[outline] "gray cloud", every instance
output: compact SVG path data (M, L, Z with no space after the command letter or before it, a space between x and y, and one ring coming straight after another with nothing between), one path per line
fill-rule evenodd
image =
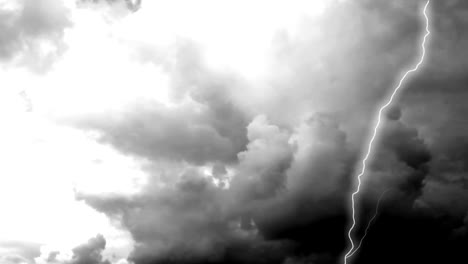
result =
M105 260L102 253L106 247L106 241L104 237L100 234L91 238L86 242L77 246L71 250L71 256L68 256L66 253L58 251L52 251L42 252L40 257L36 258L34 263L45 264L111 264L110 260Z
M247 136L250 142L247 146L247 150L239 153L239 160L238 171L236 176L231 184L233 191L238 193L242 202L266 199L274 196L286 187L287 170L290 168L293 157L293 151L292 146L288 143L290 137L289 132L283 131L277 126L269 124L265 116L258 116L247 126Z
M0 241L0 255L18 255L30 260L39 255L40 253L40 247L41 245L37 243L32 243L24 241Z
M71 259L70 264L110 264L109 260L103 260L101 253L105 249L106 243L105 239L102 235L98 235L94 238L89 239L87 243L80 245L76 247L72 250L73 254L72 261Z
M332 263L343 248L348 192L360 165L359 160L376 107L401 74L402 68L415 60L419 45L419 1L363 1L334 2L322 20L304 19L296 34L285 31L278 31L272 43L272 58L269 75L257 83L251 83L239 74L214 70L205 64L203 51L194 40L180 40L168 54L156 48L139 46L139 59L161 65L170 77L171 95L177 105L169 107L150 101L141 101L124 110L83 117L70 121L76 127L99 132L101 141L128 155L134 155L147 162L148 184L139 194L129 197L76 195L91 206L123 224L137 243L130 257L136 263ZM416 80L411 80L397 107L387 112L368 172L364 179L362 215L367 217L374 208L376 199L384 190L392 190L382 210L381 225L376 225L376 234L389 238L386 245L398 242L403 231L421 238L409 239L417 252L435 240L440 246L454 230L464 235L466 208L465 169L466 126L459 123L466 115L465 99L464 58L459 58L452 64L454 40L435 37L431 45L430 63ZM74 250L76 263L104 263L100 254L106 244L101 236ZM445 7L439 2L434 5L435 23L451 28L453 24L464 22L456 8L462 3L453 1ZM434 219L449 216L456 223L440 227ZM198 165L212 170L213 177L202 174ZM229 181L229 188L219 188L215 180ZM457 68L433 74L447 64ZM436 27L433 34L443 36L445 29ZM434 230L435 238L428 238L423 232ZM446 15L451 12L457 14L453 19ZM406 252L404 247L397 247L400 252ZM372 253L362 257L372 259ZM391 223L401 226L401 231ZM255 94L256 88L263 93Z
M1 263L8 264L27 264L31 263L29 260L21 256L17 255L9 255L5 256L0 256L0 259Z
M131 258L138 263L144 263L145 258L163 261L173 259L203 259L220 260L227 245L231 240L242 239L242 234L238 234L234 224L230 224L230 220L226 206L230 206L223 194L223 190L216 188L212 182L192 170L182 174L175 184L165 188L153 188L137 197L129 199L113 198L104 199L97 197L85 197L87 202L99 210L121 219L124 225L128 228L137 244Z
M108 3L106 4L115 5L124 4L128 9L132 11L136 11L141 7L142 1L143 0L78 0L76 1L80 4L84 4L91 3L96 4L104 2Z
M211 179L190 168L169 176L172 180L162 181L157 172L150 179L150 184L141 194L132 198L78 195L90 205L116 219L120 219L137 243L131 257L139 264L147 260L160 261L170 259L189 264L191 259L220 263L231 254L232 247L239 244L249 247L261 242L263 236L278 241L304 241L305 237L298 237L296 233L306 233L309 225L324 229L323 233L316 234L314 238L329 236L339 240L336 225L322 223L328 219L342 223L344 195L355 155L349 148L345 134L333 118L324 114L313 116L293 130L285 130L273 125L263 116L256 117L247 127L248 142L246 151L239 153L239 164L234 167L235 173L229 189L219 189ZM391 158L391 162L385 161L375 173L375 181L382 189L391 187L415 199L421 191L421 182L425 175L421 167L427 160L424 145L412 128L408 128L398 120L394 120L395 124L389 124L382 140L383 149L380 158ZM397 166L403 168L396 179L390 168ZM311 247L316 250L324 246L312 243ZM400 203L408 202L407 197L399 198ZM279 264L285 258L278 258ZM285 251L292 252L287 248L285 243ZM339 244L334 250L340 250Z
M186 161L191 163L200 164L219 161L229 163L236 160L237 153L244 149L247 141L245 127L248 122L248 115L234 103L233 99L229 95L230 91L241 85L240 81L230 75L213 73L206 69L199 57L199 52L194 45L188 43L181 46L171 71L174 97L189 98L174 108L167 107L151 101L141 102L122 112L116 112L82 118L74 123L82 128L101 132L103 142L109 143L126 153L133 154L154 160L163 159Z
M229 135L224 135L209 121L211 113L209 109L200 113L193 112L190 107L183 107L174 111L153 105L149 105L145 107L137 107L129 112L121 114L108 114L105 122L101 117L93 121L90 117L83 126L99 131L103 131L101 140L115 146L124 152L155 160L162 159L185 161L200 164L211 161L218 161L229 162L234 160L238 150L242 149L243 145L235 145L235 139L229 138Z
M84 118L75 124L80 127L100 131L103 141L126 153L149 159L157 165L162 160L183 164L227 166L235 172L229 189L219 189L210 179L193 170L166 175L173 180L163 181L155 173L141 194L132 198L79 196L92 206L123 222L137 243L131 257L139 264L169 261L187 263L207 262L220 263L227 260L237 244L252 250L259 244L277 241L290 241L278 247L286 254L272 262L301 261L302 258L286 260L286 256L300 252L307 257L312 251L337 255L344 247L343 232L346 221L345 200L355 165L371 119L372 110L394 83L403 66L411 63L418 46L420 26L418 8L413 4L360 1L355 3L348 2L331 9L323 21L304 21L299 35L279 31L273 44L275 57L261 97L240 94L256 88L237 74L212 71L204 64L202 51L190 41L176 47L175 60L169 60L155 51L156 56L153 62L163 66L170 73L172 96L181 104L171 109L146 101L123 112ZM423 181L427 174L426 165L431 156L418 128L404 123L405 111L394 109L388 116L369 177L366 199L373 204L380 191L393 187L399 194L392 198L397 207L412 208L414 202L422 193ZM322 27L328 30L316 33Z
M61 54L66 47L62 39L64 33L64 29L72 25L68 15L68 10L61 1L53 0L19 0L10 2L15 8L8 8L4 2L0 8L0 29L2 33L0 37L0 59L5 62L10 62L13 60L15 64L25 65L36 71L42 72L47 69L57 56ZM45 53L40 49L42 43L53 46L53 50Z

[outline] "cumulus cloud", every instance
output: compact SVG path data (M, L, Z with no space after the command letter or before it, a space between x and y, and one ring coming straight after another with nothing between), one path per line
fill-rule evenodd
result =
M221 6L210 0L196 5L184 0L171 5L160 1L80 1L70 9L70 20L63 5L47 0L36 13L31 11L39 2L26 1L3 12L6 37L0 37L0 54L6 63L20 61L32 67L46 68L24 59L44 39L68 49L52 69L36 79L31 99L36 104L35 113L88 136L86 141L70 136L53 144L45 139L44 148L55 149L54 155L37 155L38 164L48 164L43 156L52 157L69 169L80 167L78 172L59 171L63 174L83 174L74 177L73 186L79 205L98 214L129 233L132 248L127 260L109 257L105 247L118 247L119 237L97 236L67 252L44 247L37 263L100 264L132 262L136 264L171 263L334 263L345 246L344 230L347 224L349 189L355 182L355 175L378 105L407 65L416 58L421 28L418 1L332 1L316 8L319 14L308 13L312 6L280 3L261 5L243 2ZM401 261L402 254L410 254L407 260L417 263L416 255L450 241L441 252L460 256L456 249L465 243L465 188L460 185L465 178L464 126L445 128L447 114L452 112L434 96L420 90L406 93L397 106L386 113L364 181L359 214L365 221L374 210L376 200L384 190L391 190L383 203L378 222L362 252L380 252L363 255L358 261L374 263L407 232L414 236L396 247L400 257L385 258L382 263ZM455 8L461 5L458 0L446 5L434 4L435 24L446 19L460 24L463 20ZM439 79L427 85L433 95L436 86L455 73L434 75L434 66L427 66L425 74L410 84L409 89L426 86L423 80ZM429 61L442 61L446 43L437 37L430 48L436 51ZM451 122L464 116L464 97L460 97ZM450 101L462 93L459 82L455 93L444 97ZM81 152L66 160L57 153ZM14 251L7 261L23 261L12 256L25 253ZM429 112L428 102L443 113ZM458 13L453 21L445 16L447 12ZM388 238L379 250L379 237ZM64 28L72 25L63 41ZM42 66L49 60L37 56ZM58 137L60 130L53 129L52 137ZM457 139L446 140L444 132ZM413 253L404 249L415 244ZM44 173L54 171L45 166Z
M249 140L246 150L238 154L239 159L239 163L236 174L232 182L232 189L239 192L242 200L251 201L266 199L274 196L286 188L286 173L290 166L293 156L293 150L289 140L290 135L287 131L283 131L278 127L269 123L265 116L257 116L247 127L247 136Z
M131 258L138 263L170 259L190 264L190 259L203 260L218 263L230 256L232 248L240 243L249 249L264 240L287 241L283 250L291 253L290 247L297 248L296 242L305 243L297 250L330 250L338 254L343 242L341 229L344 225L344 196L354 159L344 132L332 116L318 114L306 120L294 129L290 130L273 125L265 116L257 116L247 127L248 144L245 151L238 153L239 164L229 167L234 172L228 188L220 188L214 184L215 172L210 176L193 167L185 165L185 170L169 170L171 180L164 180L155 168L147 188L140 194L132 198L81 196L91 206L123 222L137 243ZM382 175L387 175L388 179L394 174L388 167L380 168L381 176L377 172L375 181L385 188L394 188L417 198L420 191L419 185L414 189L405 189L415 181L421 181L425 174L414 172L420 167L412 160L418 160L422 164L428 160L414 157L427 155L422 142L417 140L417 133L400 123L382 138L385 155L393 156L394 163L384 162L385 166L401 166L409 172L398 173L399 178L386 180ZM401 145L385 145L386 140L392 136L398 137L404 142L416 142L406 145L404 152L410 156L397 156L402 153ZM308 235L311 231L314 235L312 240Z
M212 182L199 175L194 175L194 171L180 176L182 177L172 187L153 190L129 200L115 199L86 198L88 203L102 211L121 219L132 235L136 242L136 246L131 257L136 263L144 263L149 260L158 261L167 261L171 260L188 261L192 260L221 261L226 249L232 241L244 239L244 235L238 232L234 221L230 222L228 211L228 201L222 195L223 190L217 189Z
M93 207L123 221L137 243L131 258L138 263L144 263L148 259L158 260L173 259L184 262L194 259L221 262L232 254L232 250L237 251L240 245L256 252L255 245L269 242L261 242L257 229L265 228L261 223L269 218L276 222L279 216L268 212L268 207L276 206L284 201L275 198L287 199L285 206L293 207L295 202L302 203L306 198L298 199L284 198L285 193L291 192L290 196L295 197L297 186L288 190L286 179L298 142L292 143L293 134L270 124L264 116L259 116L247 127L249 142L246 151L239 153L239 164L233 168L235 172L229 189L217 188L210 179L193 169L188 169L180 174L170 175L174 179L163 185L154 184L139 195L132 198L109 198L81 196ZM327 125L317 124L317 134L310 135L304 131L304 137L296 140L312 140L317 142L317 147L325 142L322 137L328 134L320 129L328 129ZM307 173L316 177L316 181L327 175L327 170L320 167L315 172L299 163L294 173ZM318 199L327 193L328 187L331 194L334 187L332 183L316 187L324 193L310 193ZM303 155L311 155L318 148L312 148ZM329 143L333 148L335 136L330 136ZM161 177L153 177L151 181L159 182ZM288 251L289 244L286 242L284 250ZM338 175L343 176L343 170L338 170ZM338 137L344 138L342 132L338 132ZM326 164L333 164L333 160ZM338 129L332 125L332 129Z
M191 259L221 262L231 254L230 248L241 241L249 248L260 241L290 241L296 250L307 255L312 251L338 254L344 246L343 231L346 224L346 191L350 185L356 160L360 157L360 147L376 104L394 82L402 66L410 62L410 56L416 49L419 29L416 5L363 2L336 4L322 20L300 22L299 31L279 31L274 36L270 73L253 83L245 73L213 70L202 45L195 38L175 47L175 59L169 60L157 50L151 53L146 45L143 52L149 56L144 60L162 66L170 75L169 85L175 105L169 107L148 102L129 106L129 110L82 118L74 125L100 133L101 140L126 153L145 158L156 167L166 163L186 169L153 171L147 188L133 198L79 196L91 206L122 221L138 243L131 256L138 263L170 259L184 263ZM368 178L368 204L373 205L378 194L388 188L394 189L402 196L393 196L396 207L412 208L414 201L420 196L431 156L418 130L402 121L402 110L397 108L389 113ZM230 174L228 188L221 188L213 182L220 175ZM337 39L349 40L345 47L333 42ZM244 241L237 236L247 233L254 236ZM210 176L203 172L203 167L212 168ZM362 17L364 24L353 19L357 16ZM343 18L337 21L327 20L338 16ZM314 53L310 51L309 46L317 47ZM395 21L393 15L397 15L402 19ZM277 261L287 261L284 256ZM327 31L318 31L323 26Z
M38 71L42 71L48 68L55 58L63 52L66 47L63 41L64 30L72 24L69 15L69 10L62 1L50 0L33 1L27 0L17 0L13 1L5 2L0 3L0 24L2 35L0 38L0 58L2 61L13 62L18 65L24 65Z
M95 237L89 239L87 242L77 246L70 251L72 252L64 252L52 250L53 251L46 251L42 252L41 256L35 259L35 263L42 264L111 264L110 260L105 260L102 254L103 251L106 247L106 241L104 237L100 234Z
M94 238L89 239L87 243L79 246L73 249L73 256L71 262L73 264L110 264L109 260L103 260L101 253L106 247L106 240L102 235L98 235Z
M428 172L428 164L432 156L427 146L417 129L405 123L400 119L402 114L400 108L396 108L388 114L388 119L383 127L380 136L380 140L381 144L376 152L370 170L370 175L365 179L374 182L369 184L371 189L377 187L372 183L384 185L388 188L393 186L411 195L419 196L422 188L424 178ZM396 175L391 170L400 170ZM379 189L380 193L383 190Z

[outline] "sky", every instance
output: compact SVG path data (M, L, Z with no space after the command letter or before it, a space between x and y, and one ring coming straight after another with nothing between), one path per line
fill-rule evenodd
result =
M412 0L217 1L213 0L0 0L0 157L0 264L232 264L339 264L348 245L346 231L349 226L350 196L379 106L404 74L419 59L421 39L425 25L420 13L426 1ZM379 196L384 193L377 216L358 253L349 260L358 263L467 263L468 231L468 126L467 122L468 78L468 4L460 0L432 1L428 10L431 31L425 60L418 73L410 77L384 116L358 199L356 237L363 236L367 221L373 217Z

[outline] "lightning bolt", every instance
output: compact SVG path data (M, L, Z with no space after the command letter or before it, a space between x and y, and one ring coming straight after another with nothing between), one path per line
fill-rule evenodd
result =
M380 204L383 198L388 191L390 191L391 190L387 190L383 192L379 198L376 207L375 212L373 216L368 223L367 228L366 226L365 232L358 245L354 250L354 251L349 254L348 257L348 258L352 256L358 251L366 237L369 231L372 224L377 217L378 215Z
M362 168L360 172L357 177L358 184L356 190L352 193L351 197L352 215L352 224L349 229L347 234L351 246L347 252L344 256L344 264L347 264L347 259L351 256L356 252L353 238L352 233L356 225L355 206L355 199L356 195L360 192L361 182L361 177L365 174L366 170L366 165L371 153L373 144L376 138L379 127L380 127L382 114L387 107L391 105L395 96L402 86L404 82L411 73L416 72L424 61L426 51L425 47L427 38L430 34L429 25L429 19L427 14L427 10L431 0L428 0L424 7L423 12L424 17L426 22L425 34L423 38L421 46L422 52L421 57L417 64L411 69L406 72L400 80L398 84L394 89L389 98L384 105L382 105L378 112L377 118L377 122L374 127L372 136L369 142L366 154L362 162Z

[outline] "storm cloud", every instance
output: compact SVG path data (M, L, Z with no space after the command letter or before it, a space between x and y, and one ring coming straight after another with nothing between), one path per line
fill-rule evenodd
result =
M180 0L175 5L154 1L75 1L71 4L48 0L44 1L18 1L18 5L1 4L0 27L6 32L0 38L0 59L10 68L25 66L39 76L30 100L37 106L35 112L58 126L82 133L91 142L106 149L103 156L114 162L116 168L132 167L129 171L95 169L108 177L78 175L70 181L76 201L106 219L106 224L129 233L124 244L119 236L109 237L98 235L68 252L44 249L41 244L19 247L11 242L0 243L2 258L7 263L39 263L80 264L231 263L326 264L339 263L347 242L345 231L349 223L349 198L379 105L405 71L418 58L422 28L420 12L422 1L385 0L328 1L316 14L295 2L287 5L246 3L220 5L210 1L196 4ZM467 147L466 66L468 61L465 50L468 6L460 1L433 2L430 9L432 33L428 46L427 60L384 115L359 198L357 235L363 235L366 221L373 216L378 197L385 191L378 217L354 262L361 263L466 263L463 249L468 244ZM80 148L70 139L59 141L71 153L82 152L92 158L89 168L100 168L110 162L93 152L99 148ZM124 258L113 256L121 244L131 248ZM55 48L45 55L40 49L43 40ZM105 187L123 179L128 180L109 191ZM76 154L65 165L74 168ZM69 174L88 173L81 170Z
M148 209L141 200L138 205L113 199L83 198L93 207L106 212L106 204L112 205L113 210L122 207L124 218L153 219L149 224L131 224L144 229L145 238L140 237L142 230L133 230L132 234L143 245L135 248L133 256L137 264L163 261L179 249L186 253L173 258L175 262L190 263L194 256L197 261L221 262L226 261L234 244L240 243L236 234L244 232L250 235L243 243L253 246L260 241L288 241L283 258L276 259L277 263L300 260L287 259L288 255L305 255L319 263L323 259L329 262L343 250L346 221L347 191L351 183L369 122L373 117L372 111L395 82L403 67L413 61L417 50L421 28L417 3L391 3L362 1L354 3L331 4L322 20L303 20L298 32L279 31L275 36L272 53L274 59L268 69L272 71L264 80L256 83L262 93L241 97L237 90L253 89L254 85L241 75L207 70L201 50L180 46L176 63L172 65L165 64L174 79L171 83L179 98L188 98L208 111L203 119L191 117L182 123L193 126L199 124L210 127L215 134L206 140L196 137L197 132L166 125L164 119L179 120L169 116L190 104L184 102L179 109L166 111L164 107L147 107L135 106L134 114L123 114L116 123L111 119L94 117L82 123L86 128L100 131L103 141L114 145L127 153L133 153L152 160L170 159L208 166L224 164L231 172L228 188L221 188L210 181L209 176L198 175L198 192L197 198L207 197L204 192L217 195L197 203L183 202L204 216L200 223L179 221L190 210L169 206L172 216L163 221L154 218L162 204ZM386 190L391 190L381 221L386 224L385 219L423 219L428 222L427 227L436 226L433 213L421 208L421 204L431 203L425 191L436 153L432 151L424 129L418 122L409 121L413 114L404 103L388 113L369 172L365 179L364 205L361 213L364 219L374 208L377 197ZM179 179L166 195L170 197L183 197L187 189L180 189L180 182L194 177L183 173L171 176ZM169 226L158 225L161 233L150 235L160 221L186 231L182 234L174 233ZM151 124L151 120L158 120L158 130L175 132L166 134L136 123ZM225 112L229 108L231 120L222 116L218 119L207 118L210 110L217 115ZM155 155L131 148L141 145L162 154ZM226 138L231 147L219 148L218 135ZM176 142L191 149L184 151L170 142ZM146 129L153 133L130 137L130 133L145 133ZM208 213L204 207L211 204L216 209ZM195 237L207 242L201 243L189 242ZM327 32L313 31L321 26L326 27ZM441 229L441 238L452 231ZM155 201L170 201L162 198L151 198ZM145 208L137 214L130 210ZM186 131L187 136L178 135L179 131ZM143 197L155 196L145 191ZM220 128L233 125L223 132ZM338 39L347 45L334 43ZM143 142L153 139L155 144ZM162 63L160 57L153 63ZM146 118L145 112L154 114ZM128 141L126 149L121 146ZM192 149L201 148L191 154ZM144 251L161 253L148 254Z

